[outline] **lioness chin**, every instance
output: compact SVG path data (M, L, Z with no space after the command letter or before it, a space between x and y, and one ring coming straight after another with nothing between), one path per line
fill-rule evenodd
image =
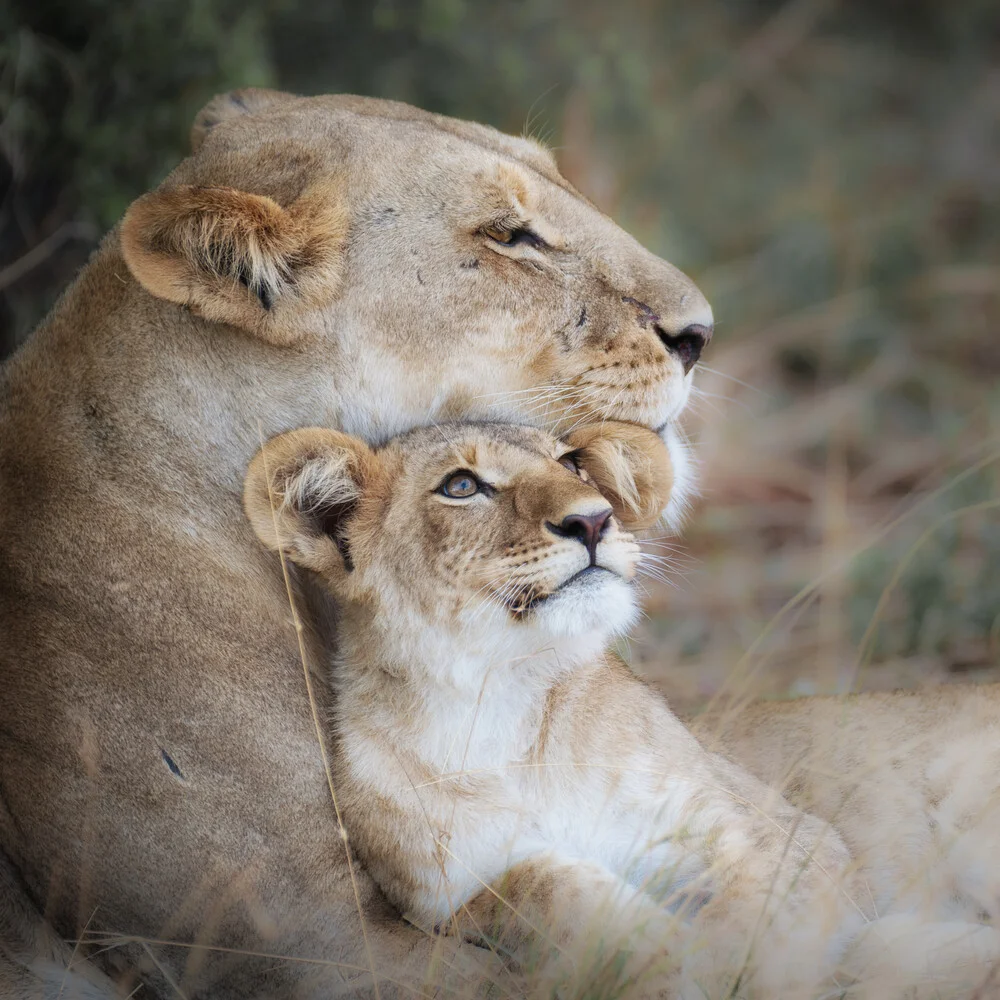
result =
M242 479L262 439L303 425L335 426L374 441L429 420L465 417L519 419L554 428L607 417L659 428L673 450L676 481L667 513L677 514L690 479L675 422L686 404L696 362L711 333L712 311L690 279L640 246L566 182L549 153L535 143L396 103L353 97L300 97L253 89L215 98L194 122L192 154L159 187L133 204L47 318L0 373L0 966L0 995L32 998L112 988L82 963L90 947L61 944L86 932L98 962L128 990L137 976L164 996L297 998L421 988L425 975L467 994L478 980L446 946L402 922L362 868L351 874L335 823L285 582L241 514ZM329 614L310 615L311 583L301 578L291 588L307 624L302 643L310 663L337 637ZM331 694L321 682L313 692L321 714L331 710Z
M261 541L322 579L342 614L334 665L336 754L333 776L350 842L392 902L416 924L472 939L511 956L535 995L577 995L595 987L636 996L814 998L836 991L855 997L974 996L1000 946L991 928L870 921L861 881L852 876L850 855L831 826L794 808L735 764L704 750L658 697L605 648L637 615L632 582L642 555L627 527L649 525L664 505L671 482L667 452L655 433L607 421L557 438L535 429L493 424L444 424L412 432L374 450L357 438L320 428L295 431L268 442L249 468L244 507ZM940 957L930 963L915 954L914 942L936 941Z

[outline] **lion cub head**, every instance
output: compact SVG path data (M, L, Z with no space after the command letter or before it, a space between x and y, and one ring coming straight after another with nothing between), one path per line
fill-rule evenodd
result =
M368 640L383 644L394 633L400 657L420 656L416 645L454 640L472 649L500 644L507 655L526 655L553 641L589 656L634 620L635 602L631 585L640 557L639 546L625 528L651 525L666 504L672 480L666 448L654 432L629 424L609 422L580 428L561 440L534 428L495 424L453 424L415 430L374 451L357 438L324 429L303 429L276 437L252 460L243 497L249 518L264 544L320 575L354 621L355 639L360 619L366 619Z

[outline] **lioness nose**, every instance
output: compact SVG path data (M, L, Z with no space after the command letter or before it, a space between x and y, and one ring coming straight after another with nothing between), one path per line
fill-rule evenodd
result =
M596 547L603 534L613 511L609 508L603 511L593 514L573 514L566 516L559 525L547 521L548 530L561 537L574 538L587 547L592 566L596 559Z
M657 323L655 327L658 336L667 349L679 359L683 366L686 375L698 360L704 348L710 340L713 332L713 327L695 323L687 326L675 335L670 334Z

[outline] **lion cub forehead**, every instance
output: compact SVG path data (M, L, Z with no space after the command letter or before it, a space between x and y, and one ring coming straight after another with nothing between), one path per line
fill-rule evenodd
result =
M558 458L567 447L555 437L537 428L497 423L446 423L411 431L389 442L387 447L399 452L407 467L449 465L455 468L467 468L484 473L491 472L511 474L536 463L540 459Z

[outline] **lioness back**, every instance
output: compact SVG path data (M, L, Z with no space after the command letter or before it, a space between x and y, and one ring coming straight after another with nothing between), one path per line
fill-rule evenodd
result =
M179 941L177 949L126 943L99 956L107 970L134 969L164 992L229 997L325 995L330 985L365 992L380 969L394 980L422 981L437 944L401 922L362 869L349 870L334 818L313 713L330 711L330 693L320 682L309 700L285 581L242 517L240 501L245 469L263 439L301 425L340 427L373 441L435 418L524 418L562 428L591 415L659 428L672 449L680 497L689 478L675 422L685 405L696 360L711 331L711 311L692 282L616 227L561 178L550 154L533 143L389 102L247 91L214 99L194 123L192 155L156 190L139 199L0 377L0 676L5 714L0 733L0 841L24 902L68 939L83 931ZM313 586L305 575L292 581L307 660L336 638L328 615L311 616ZM11 981L33 976L32 931L10 941ZM257 958L186 946L193 943L278 957ZM473 988L452 956L456 990Z
M878 908L909 908L941 918L1000 920L1000 881L994 861L1000 852L1000 685L952 685L926 690L763 702L692 721L701 738L785 793L796 804L821 816L836 826L861 864Z

